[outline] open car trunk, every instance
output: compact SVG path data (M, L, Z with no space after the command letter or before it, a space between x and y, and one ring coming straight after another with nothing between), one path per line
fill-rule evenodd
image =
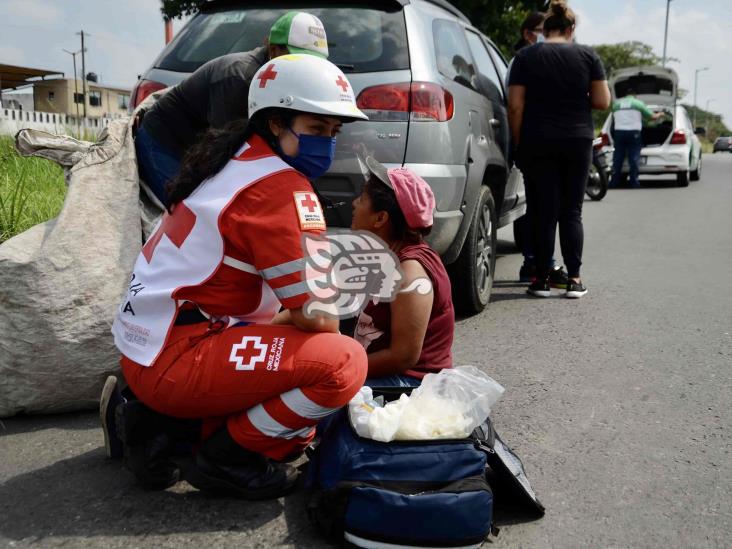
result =
M648 105L650 109L655 112L661 110L664 112L664 116L656 121L651 121L642 128L641 136L643 147L654 146L659 146L665 143L669 138L673 131L674 126L673 115L673 110L652 105Z
M665 143L673 131L674 123L674 115L678 81L678 77L675 71L669 68L656 66L644 66L621 69L614 72L610 80L610 89L614 100L624 97L632 91L633 96L642 101L653 111L664 111L664 117L644 125L642 132L643 146L658 146Z

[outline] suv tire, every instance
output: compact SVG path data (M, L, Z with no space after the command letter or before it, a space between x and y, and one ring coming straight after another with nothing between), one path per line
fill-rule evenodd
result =
M685 171L683 172L679 172L677 175L677 185L680 187L688 187L689 183L689 171Z
M498 219L496 215L494 199L488 187L482 186L479 193L477 204L465 242L458 258L451 266L453 297L457 311L464 315L472 315L480 312L488 305L493 282L496 257Z

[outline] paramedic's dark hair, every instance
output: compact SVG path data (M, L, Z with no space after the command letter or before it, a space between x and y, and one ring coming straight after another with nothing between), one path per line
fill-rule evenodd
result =
M417 244L422 242L424 237L430 233L431 227L423 229L412 229L408 225L396 198L394 191L376 177L371 175L364 185L363 189L371 200L373 209L375 212L384 211L388 213L391 224L391 236L395 241L404 242L411 244Z
M252 135L256 134L263 138L274 149L279 143L269 127L269 121L274 118L278 118L283 126L289 127L294 117L302 113L289 109L270 108L259 111L250 119L243 118L232 121L220 129L210 129L199 137L197 141L184 155L180 171L166 186L169 198L168 209L186 198L205 180L217 174Z
M529 30L534 31L532 30L545 21L546 14L542 12L536 11L529 14L524 20L520 28L520 37L514 46L514 51L518 51L530 44L525 40L523 35L524 31Z
M566 0L552 0L548 10L546 18L544 22L544 31L545 35L550 32L555 31L565 32L576 24L576 17L574 13L568 6Z

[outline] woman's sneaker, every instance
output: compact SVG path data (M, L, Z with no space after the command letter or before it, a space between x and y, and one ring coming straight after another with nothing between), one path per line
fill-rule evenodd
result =
M538 297L546 298L551 296L551 288L548 279L541 280L536 278L528 287L527 292L531 295Z
M549 283L551 287L559 289L566 289L568 284L569 279L567 273L562 266L555 266L550 270L549 277Z
M520 268L519 275L519 282L524 283L531 282L535 278L536 274L536 265L524 262Z
M588 291L586 287L581 282L576 282L572 280L568 281L566 296L568 298L579 298L585 295Z

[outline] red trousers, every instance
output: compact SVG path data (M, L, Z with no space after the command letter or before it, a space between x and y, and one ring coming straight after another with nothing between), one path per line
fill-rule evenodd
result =
M278 460L305 448L314 435L316 422L349 402L363 384L367 371L367 359L363 347L353 339L334 333L308 333L291 326L271 325L255 325L217 329L205 323L173 327L165 348L152 366L144 367L122 356L121 364L124 377L133 391L146 405L163 414L176 417L204 419L204 438L225 422L232 437L245 448Z

